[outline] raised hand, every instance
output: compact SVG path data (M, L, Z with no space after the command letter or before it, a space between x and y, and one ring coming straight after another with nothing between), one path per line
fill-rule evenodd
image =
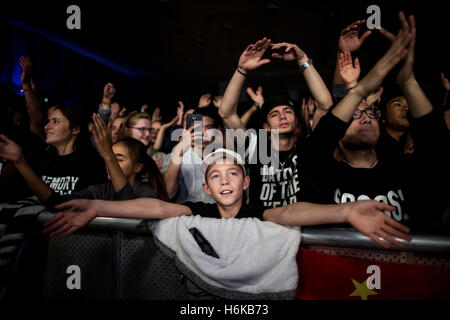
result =
M411 39L408 46L408 52L405 60L403 65L398 74L396 80L399 85L401 85L407 81L415 79L413 71L414 59L414 53L416 38L416 33L415 20L413 15L409 15L408 22L403 12L399 12L399 17L402 27L403 31L411 34Z
M200 125L195 125L187 129L183 129L183 133L179 140L178 144L175 147L173 152L172 153L172 161L176 164L180 165L182 162L183 155L190 147L194 148L194 134L196 134L192 131Z
M112 83L109 83L104 86L103 95L103 100L105 100L112 101L110 100L114 97L116 90L113 85Z
M92 119L94 124L91 130L90 130L93 136L98 152L103 159L113 158L114 154L112 150L112 144L111 137L106 125L102 119L98 114L93 114Z
M31 60L27 57L20 57L19 63L21 67L22 71L21 78L21 82L25 89L31 88L31 84L32 78L31 80L32 70L32 65Z
M120 111L119 113L119 117L124 117L127 110L124 106Z
M160 108L158 107L156 107L153 112L152 117L152 122L158 122L162 120L162 117L160 115Z
M18 162L23 159L23 157L22 148L3 134L0 134L0 158L2 158L12 162L14 164Z
M219 108L222 102L223 98L222 96L214 96L213 99L213 103L216 108Z
M178 101L177 113L178 119L176 124L179 126L182 126L183 117L184 113L184 103L182 101Z
M255 93L251 87L247 87L247 92L253 101L255 105L259 108L261 108L264 102L264 98L262 92L263 92L263 88L260 86L259 85Z
M408 21L403 12L399 12L399 18L402 28L403 32L411 34L411 39L409 43L407 51L407 55L403 65L398 74L396 80L399 85L406 83L407 81L415 79L413 71L414 57L414 53L416 37L416 33L415 20L413 15L409 16ZM391 41L395 41L395 36L384 28L380 28L380 33Z
M242 72L247 73L258 68L262 65L269 63L271 59L262 59L262 57L268 48L270 44L271 40L265 37L255 43L250 45L246 48L242 54L239 59L238 65L238 69Z
M365 20L359 20L344 28L341 32L338 43L339 48L341 52L348 51L353 52L359 50L359 49L365 40L371 33L371 31L366 31L359 39L358 34L363 24L364 26Z
M378 102L379 103L384 89L383 87L379 87L379 88L371 93L366 99L366 103L368 106L372 106L375 102Z
M274 50L281 50L278 52L274 52L272 53L272 57L280 59L287 61L297 61L300 65L304 64L307 60L307 57L304 51L303 51L295 44L288 43L284 42L280 43L277 43L271 44L271 49Z
M204 94L200 97L198 107L200 108L209 106L212 100L212 95L209 93L205 93L207 94Z
M382 27L380 27L379 32L389 40L392 42L394 41L396 36L392 33Z
M339 58L338 62L340 75L345 83L347 88L354 87L357 83L358 79L360 75L360 67L359 60L360 59L356 58L353 65L352 57L350 51L339 52Z
M146 112L146 111L149 107L149 106L145 104L143 105L142 106L140 110L140 112Z
M389 217L383 212L386 210L391 211L395 210L395 207L373 200L361 200L356 202L346 203L347 209L346 221L359 231L364 234L383 247L389 248L389 243L391 243L402 248L404 244L394 238L395 237L410 241L411 237L406 234L410 232L409 228Z
M62 236L66 236L76 231L86 225L95 218L96 214L94 208L94 204L93 200L81 199L75 199L55 206L55 208L62 211L58 213L50 219L44 223L44 228L43 233L47 234L51 237Z
M161 129L166 129L173 126L179 119L179 115L176 115L170 122L166 123L161 126Z
M441 81L442 85L445 89L446 91L450 91L450 81L445 77L443 72L441 72Z
M361 82L365 83L360 87L363 88L363 96L369 95L372 91L380 87L383 80L390 71L402 60L403 60L408 53L407 47L413 35L403 29L400 29L391 46L385 54L375 65L372 69Z

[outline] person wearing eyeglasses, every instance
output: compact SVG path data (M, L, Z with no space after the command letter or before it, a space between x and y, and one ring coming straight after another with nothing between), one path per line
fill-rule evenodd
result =
M410 16L408 21L402 11L399 15L402 27L397 36L393 35L391 48L385 55L360 82L348 87L348 92L335 108L321 119L308 140L315 152L314 161L308 162L308 171L316 184L310 184L305 192L305 201L323 203L342 203L373 199L394 206L395 210L384 212L398 222L408 226L412 231L435 232L435 225L438 217L443 211L448 198L445 194L448 189L440 187L439 181L448 181L449 144L444 135L445 124L433 111L433 106L424 93L416 79L413 72L414 51L416 30L414 16ZM381 113L376 104L381 93L380 87L383 79L392 68L385 68L393 63L400 63L400 70L396 78L411 113L411 129L416 145L416 154L401 154L389 157L380 156L376 147L380 137L380 119ZM340 53L340 65L341 73L347 63L352 68L353 62L349 52ZM334 140L337 136L341 138L335 150L326 149L324 141ZM379 74L384 74L380 80ZM378 78L377 82L372 80Z
M146 112L141 112L133 111L124 119L118 135L119 141L127 137L131 137L141 142L148 148L147 152L153 159L156 163L160 172L162 169L162 167L166 154L155 151L152 149L151 142L152 124L150 115Z
M131 137L142 142L146 146L148 146L150 141L151 125L151 119L149 114L145 112L141 112L133 111L127 116L125 118L122 125L118 135L120 140L126 137Z

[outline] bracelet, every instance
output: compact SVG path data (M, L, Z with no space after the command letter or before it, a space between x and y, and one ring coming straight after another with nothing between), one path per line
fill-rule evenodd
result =
M236 68L237 71L242 75L246 77L247 75L247 73L243 73L243 72L238 69L240 68Z
M107 105L111 104L111 101L107 99L103 99L102 102L102 104L106 104Z
M304 64L300 66L300 70L303 72L310 66L313 64L313 60L312 59L308 59Z

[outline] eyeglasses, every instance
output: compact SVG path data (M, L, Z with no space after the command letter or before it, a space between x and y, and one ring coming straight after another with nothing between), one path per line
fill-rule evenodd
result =
M135 129L136 129L142 134L144 134L147 130L150 133L152 130L152 128L140 127L129 127Z
M379 109L375 108L367 108L363 110L357 108L353 114L353 119L359 119L362 117L363 113L366 113L369 118L374 119L378 119L381 117L381 113Z

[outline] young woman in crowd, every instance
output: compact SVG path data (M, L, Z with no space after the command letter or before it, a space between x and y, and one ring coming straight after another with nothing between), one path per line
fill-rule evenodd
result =
M0 156L14 164L14 165L24 178L32 191L42 200L47 199L53 191L61 195L67 195L83 189L93 184L97 184L106 181L106 174L104 166L98 155L91 146L87 126L87 122L81 109L70 106L57 106L51 108L48 113L48 122L45 126L45 142L49 146L44 163L38 170L39 176L30 166L28 160L24 157L21 147L4 135L0 136L3 141L0 145Z
M146 112L141 112L133 111L124 119L119 132L118 136L119 140L120 140L126 137L130 137L140 141L147 147L147 152L153 159L156 163L159 170L162 170L162 165L166 155L159 151L154 150L152 145L151 140L152 123L150 115Z
M140 161L139 152L133 153L132 149L139 150L139 147L133 147L134 141L117 143L114 152L111 146L110 138L105 124L97 114L93 116L94 127L92 131L99 152L105 161L109 176L111 181L105 185L99 184L106 180L105 167L100 158L90 147L87 129L84 122L81 110L71 107L55 107L49 113L49 123L45 126L46 136L46 142L55 150L50 150L48 159L42 169L41 177L31 168L22 153L21 147L4 135L0 135L3 141L0 145L0 157L12 162L25 179L30 188L41 201L51 206L67 199L82 197L106 199L127 199L136 197L136 190L138 196L156 196L151 188L140 188L139 182L133 190L136 178L140 172L145 173L144 169L151 168L152 161ZM162 186L162 177L159 184L149 174L149 180L154 185ZM158 192L164 196L165 189L158 187ZM117 152L117 160L113 154ZM119 164L124 163L123 167Z

